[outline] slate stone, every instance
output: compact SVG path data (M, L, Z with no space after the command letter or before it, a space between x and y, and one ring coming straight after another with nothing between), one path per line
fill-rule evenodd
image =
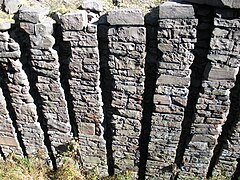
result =
M117 9L112 11L107 14L107 22L111 25L144 25L144 16L142 11L138 9Z
M5 0L3 4L4 8L5 11L10 14L16 13L19 9L19 5L21 4L21 0Z
M101 0L85 0L83 3L82 8L85 9L89 10L94 11L100 12L103 11L103 4Z
M31 9L24 8L19 10L19 20L25 22L23 21L28 22L35 23L42 22L40 21L45 18L43 17L49 13L49 9L45 8Z
M185 2L189 2L199 4L204 4L212 6L223 7L228 7L238 9L240 8L240 0L184 0Z
M2 22L4 23L0 23L0 31L5 31L11 29L11 23L9 22Z
M77 30L83 30L83 28L87 26L88 21L87 19L87 15L86 11L82 10L78 11L72 13L68 13L62 16L61 18L62 26L64 30L72 30L70 31Z
M195 18L194 14L194 9L192 5L188 4L179 3L175 2L166 2L161 5L160 4L159 11L159 18L162 19L184 19Z

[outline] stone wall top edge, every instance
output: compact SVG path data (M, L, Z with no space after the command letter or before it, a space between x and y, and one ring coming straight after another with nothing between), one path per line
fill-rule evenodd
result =
M159 7L159 19L193 19L195 18L195 14L194 10L193 5L184 3L169 1L164 3Z
M107 13L107 22L111 25L144 25L144 14L142 10L138 9L128 9L122 8L124 9L118 9L111 11Z
M179 2L181 1L182 2L194 3L197 4L201 4L208 5L216 7L226 7L236 9L240 9L240 0L175 0Z

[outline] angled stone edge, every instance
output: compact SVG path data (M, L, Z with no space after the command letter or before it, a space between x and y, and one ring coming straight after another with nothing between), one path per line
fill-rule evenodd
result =
M162 19L191 19L195 18L195 14L193 6L191 4L187 4L175 2L166 2L161 5L160 4L159 11L159 18Z
M46 8L39 7L38 9L34 8L23 8L19 10L19 20L23 22L37 23L41 22L44 17L49 14L49 10L50 9Z
M197 4L202 4L218 7L227 7L231 8L238 9L240 8L240 0L184 0L182 1L189 2Z
M115 10L108 12L107 17L107 22L111 25L144 25L144 16L143 12L139 9L119 9Z
M61 23L64 30L75 30L79 31L84 29L84 27L86 27L88 23L87 12L84 10L80 10L70 13L65 14L61 16Z

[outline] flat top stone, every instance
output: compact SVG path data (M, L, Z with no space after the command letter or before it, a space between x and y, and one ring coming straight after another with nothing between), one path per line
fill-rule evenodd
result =
M160 4L159 11L159 18L162 19L185 19L187 18L192 19L190 18L195 18L195 15L193 6L190 4L181 3L175 2L166 2L161 5Z
M83 9L88 9L92 11L96 11L99 12L103 11L103 4L101 0L84 0L82 6Z
M118 9L116 10L110 11L107 15L107 22L111 25L144 25L144 16L143 12L139 9Z
M189 2L199 4L204 4L212 6L221 7L226 7L238 9L240 8L240 0L184 0L182 1Z

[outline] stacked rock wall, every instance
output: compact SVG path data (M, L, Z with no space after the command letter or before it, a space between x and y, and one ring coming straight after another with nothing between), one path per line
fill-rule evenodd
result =
M79 140L83 166L91 169L97 166L101 173L102 174L106 174L107 170L106 151L106 144L103 138L103 129L102 125L103 121L103 117L102 102L100 84L100 62L97 37L97 26L92 23L98 17L97 13L82 11L63 15L61 19L63 32L63 42L70 42L70 50L71 56L67 59L62 59L62 64L65 60L69 63L64 62L69 66L70 75L68 81L71 94L73 98L73 105L74 117L77 128L77 132Z
M133 177L141 179L186 179L219 176L238 178L240 172L239 157L239 75L239 23L239 8L233 4L223 8L210 6L202 1L200 6L193 0L189 0L194 4L185 3L167 2L145 16L139 9L116 9L100 17L101 8L91 4L82 7L88 9L62 15L54 14L56 22L47 15L50 11L39 9L21 9L18 18L19 23L12 27L8 23L0 25L0 78L1 82L0 95L0 120L1 124L0 139L0 153L3 159L11 152L25 155L36 154L39 149L49 154L55 168L58 164L58 154L65 151L73 138L78 140L77 156L81 164L88 169L98 168L102 176L115 174L128 170L133 171Z
M108 120L111 125L112 136L112 147L115 171L115 172L119 172L127 170L131 170L136 172L139 161L139 149L138 142L141 131L142 107L142 101L144 90L144 67L146 36L146 30L144 26L144 19L142 12L138 10L117 10L110 12L107 16L107 20L110 25L108 32L109 48L109 58L108 63L109 69L113 82L113 88L111 92L112 99L111 103L111 107L115 109L112 115L112 119ZM132 18L128 17L132 16Z
M194 16L194 10L191 5L167 4L160 7L158 37L158 48L162 53L162 57L160 60L158 70L159 76L156 83L156 88L153 101L155 108L152 117L152 122L149 147L149 155L147 163L147 177L150 178L170 179L175 158L176 151L181 133L181 126L184 116L184 109L187 104L188 88L190 84L190 65L192 64L194 57L191 52L194 48L194 44L196 41L196 26L198 21ZM187 14L175 15L171 13L172 8L176 8L176 11L181 11L181 9L186 9Z

